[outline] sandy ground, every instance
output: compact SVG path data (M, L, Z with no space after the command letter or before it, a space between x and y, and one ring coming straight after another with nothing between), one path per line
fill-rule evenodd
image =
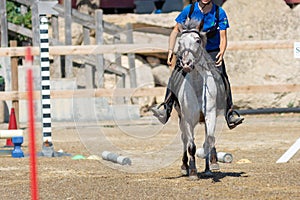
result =
M211 178L203 177L204 164L203 160L198 159L197 164L199 179L192 181L187 177L181 176L180 169L181 161L181 144L178 138L178 128L177 121L174 117L164 127L152 119L124 123L118 122L102 122L97 124L53 123L53 143L56 151L61 149L72 155L52 158L38 157L38 172L39 194L40 199L168 199L300 199L300 151L288 163L276 164L277 159L300 137L300 114L282 114L280 115L247 115L243 125L232 130L228 130L225 126L217 131L217 150L231 153L235 159L230 164L220 163L221 171L216 173ZM8 156L1 156L0 161L0 199L30 199L30 169L29 165L27 130L26 125L21 125L21 128L25 128L25 140L22 147L26 158L12 158ZM82 155L88 158L91 154L101 156L102 150L110 150L129 157L132 161L132 166L125 166L102 160L81 159L77 160L71 159L76 155ZM203 140L203 127L199 125L196 129L196 142L199 147ZM36 127L38 151L41 150L40 128ZM1 124L1 129L6 129L8 124ZM6 140L2 140L2 147Z

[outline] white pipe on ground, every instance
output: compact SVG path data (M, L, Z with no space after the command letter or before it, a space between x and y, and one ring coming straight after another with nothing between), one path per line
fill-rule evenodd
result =
M131 160L127 157L121 156L115 153L109 152L110 151L105 151L103 152L102 153L102 158L105 160L111 161L115 163L117 163L121 165L131 165Z

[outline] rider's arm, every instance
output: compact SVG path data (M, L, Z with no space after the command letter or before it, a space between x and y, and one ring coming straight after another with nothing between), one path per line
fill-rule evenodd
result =
M169 37L169 41L168 52L167 64L170 66L172 63L172 57L176 41L177 36L179 32L179 24L177 23L174 27Z
M220 47L219 45L220 50L217 56L217 58L216 65L219 66L222 64L223 57L225 53L227 46L227 33L226 29L224 30L220 30Z

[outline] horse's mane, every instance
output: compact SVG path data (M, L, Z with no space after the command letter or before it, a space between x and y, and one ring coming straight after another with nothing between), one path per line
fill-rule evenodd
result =
M189 30L198 29L199 31L199 27L201 22L198 21L198 20L190 19L192 20L187 20L185 23L181 24L183 30Z

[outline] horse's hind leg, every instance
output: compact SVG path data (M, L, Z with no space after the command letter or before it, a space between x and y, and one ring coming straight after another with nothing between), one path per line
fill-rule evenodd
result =
M205 160L205 175L207 176L211 176L213 175L212 171L218 171L219 169L219 164L217 162L217 155L215 147L212 148L210 153L206 155Z
M220 169L219 166L217 158L217 154L216 149L214 145L215 144L215 140L214 136L207 136L204 145L204 150L206 157L205 168L205 172L208 174L210 174L210 171L218 171Z

